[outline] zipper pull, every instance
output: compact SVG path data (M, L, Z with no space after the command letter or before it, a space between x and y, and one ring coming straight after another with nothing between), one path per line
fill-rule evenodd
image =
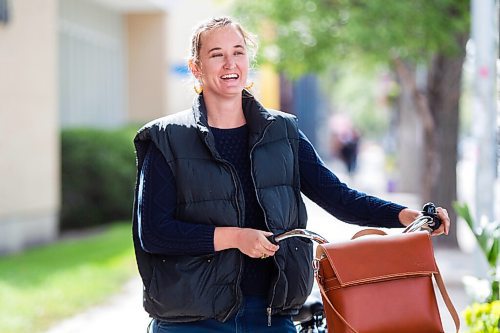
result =
M272 326L271 325L271 319L272 311L271 307L268 307L267 310L268 327Z

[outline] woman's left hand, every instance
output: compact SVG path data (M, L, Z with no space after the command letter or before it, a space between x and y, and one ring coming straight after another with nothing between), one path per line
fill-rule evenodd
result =
M451 223L448 215L447 210L441 207L437 207L437 213L438 217L441 221L441 226L430 234L433 236L435 236L443 234L448 235L450 228ZM399 214L399 219L402 225L407 226L414 221L417 217L421 215L421 212L413 209L405 208Z
M434 236L440 235L444 233L446 235L448 235L450 228L451 222L446 209L445 209L441 207L436 207L438 218L439 218L441 222L441 226L437 229L433 231L431 235Z

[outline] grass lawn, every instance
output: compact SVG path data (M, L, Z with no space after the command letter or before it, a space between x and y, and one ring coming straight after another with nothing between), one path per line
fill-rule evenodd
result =
M129 223L119 223L108 226L102 233L78 239L63 241L46 246L35 248L19 254L0 258L0 333L29 332L31 333L43 332L59 320L77 313L90 306L104 300L108 296L118 291L137 272L135 262L131 237L131 227Z

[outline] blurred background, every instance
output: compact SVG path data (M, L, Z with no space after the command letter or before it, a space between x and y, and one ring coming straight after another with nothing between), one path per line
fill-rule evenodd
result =
M0 267L0 332L103 332L110 329L105 324L124 322L123 332L142 330L148 322L141 305L141 289L134 261L130 232L135 172L133 137L143 123L190 107L195 94L186 63L193 26L210 16L231 15L258 36L260 47L250 76L253 92L265 106L296 114L299 124L330 168L345 182L355 188L417 209L430 200L447 209L455 224L449 236L435 239L438 261L467 323L463 331L486 332L473 326L499 319L498 291L500 238L499 159L500 146L499 79L499 5L497 0L382 1L260 0L0 0ZM348 239L356 230L335 220L308 201L310 228L336 240ZM475 303L484 305L480 308L465 308Z

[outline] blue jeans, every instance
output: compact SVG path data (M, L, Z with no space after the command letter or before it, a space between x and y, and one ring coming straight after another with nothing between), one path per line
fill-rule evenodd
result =
M267 305L265 299L258 297L246 297L241 307L235 316L229 319L224 323L211 319L194 322L184 323L175 323L156 320L152 320L148 333L184 333L188 332L205 333L296 333L296 329L292 321L291 316L280 316L278 315L272 316L272 325L268 326L266 310Z

